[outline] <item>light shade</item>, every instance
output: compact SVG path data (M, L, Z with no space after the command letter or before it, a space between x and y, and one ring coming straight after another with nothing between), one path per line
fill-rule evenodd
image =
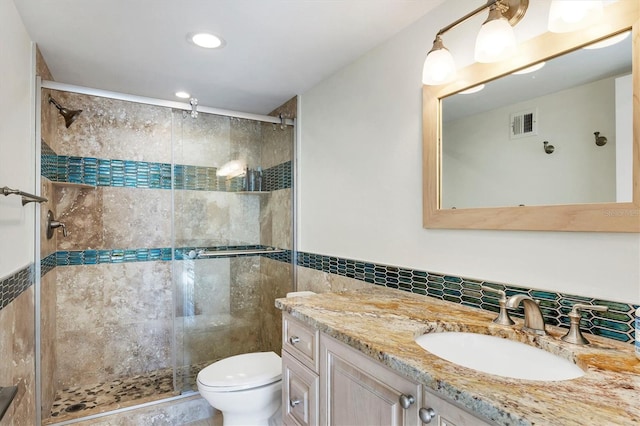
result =
M602 1L592 0L553 0L550 7L548 23L548 28L550 32L561 33L575 31L591 25L600 20L603 14L603 8Z
M422 80L425 85L439 85L447 83L453 80L456 74L456 68L455 63L451 54L443 45L440 37L437 36L432 49L429 52L424 62Z
M475 52L475 61L483 63L488 63L501 61L510 57L516 53L516 38L512 27L509 23L494 6L492 8L488 19L482 26L476 39Z

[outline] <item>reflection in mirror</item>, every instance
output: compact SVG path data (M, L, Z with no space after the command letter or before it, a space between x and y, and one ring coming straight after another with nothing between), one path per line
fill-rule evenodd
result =
M459 208L626 202L632 202L633 137L632 132L632 38L627 36L620 43L597 49L579 49L548 61L543 67L532 72L512 74L487 83L479 92L464 94L460 92L442 99L442 128L441 209Z

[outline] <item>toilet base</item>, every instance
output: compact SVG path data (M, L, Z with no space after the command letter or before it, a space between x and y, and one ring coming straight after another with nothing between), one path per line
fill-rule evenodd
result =
M277 418L277 416L282 414L280 409L281 401L276 401L267 408L266 407L263 411L256 413L236 412L222 411L223 419L223 426L276 426L282 424L281 418ZM265 418L265 413L270 413Z
M222 412L223 422L223 426L273 426L279 424L270 422L277 413L281 413L281 398L282 380L269 385L258 388L232 392L209 392L198 383L200 392L203 398L207 400L212 406Z

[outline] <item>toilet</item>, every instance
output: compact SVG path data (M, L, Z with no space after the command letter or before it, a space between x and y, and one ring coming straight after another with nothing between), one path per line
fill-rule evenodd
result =
M224 426L269 426L271 417L279 410L281 403L282 366L280 356L273 352L258 352L238 355L226 358L209 365L197 374L197 386L201 395L212 406L222 412Z

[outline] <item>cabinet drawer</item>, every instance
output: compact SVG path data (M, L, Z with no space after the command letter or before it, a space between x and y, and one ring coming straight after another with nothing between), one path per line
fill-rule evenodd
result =
M318 357L319 350L318 347L318 331L311 327L300 322L287 314L283 314L283 348L291 354L303 364L317 373L319 364Z
M299 362L291 355L287 351L282 351L283 367L283 393L282 391L283 416L284 424L296 426L316 426L318 423L318 402L319 382L318 375L313 372Z

